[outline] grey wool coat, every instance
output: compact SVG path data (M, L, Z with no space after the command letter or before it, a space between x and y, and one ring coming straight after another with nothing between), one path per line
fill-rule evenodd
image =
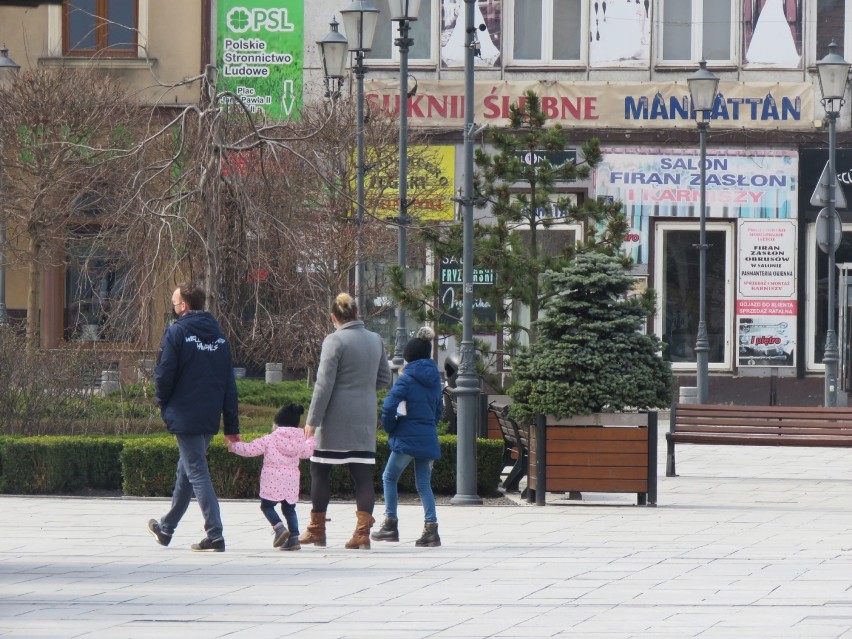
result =
M366 329L363 320L354 320L343 325L325 338L322 347L316 382L306 422L316 427L316 450L352 451L366 451L375 452L378 417L377 389L391 386L391 373L381 336Z

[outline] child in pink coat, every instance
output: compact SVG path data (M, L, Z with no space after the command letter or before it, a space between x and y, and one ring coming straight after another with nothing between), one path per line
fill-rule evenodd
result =
M274 432L250 442L228 442L229 451L244 457L264 456L263 465L260 477L260 509L273 527L274 537L273 546L286 550L300 550L298 521L295 505L299 498L300 476L299 461L310 457L315 447L315 440L313 436L306 438L304 431L299 426L304 407L297 404L289 404L278 411L274 419ZM287 523L286 528L275 509L278 502Z

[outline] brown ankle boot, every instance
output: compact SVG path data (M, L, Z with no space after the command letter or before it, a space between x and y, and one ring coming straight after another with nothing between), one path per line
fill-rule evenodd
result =
M325 525L328 520L326 517L326 512L320 512L310 511L310 523L307 527L305 533L299 537L300 544L311 544L322 547L327 546Z
M345 544L345 548L350 549L370 549L370 530L375 521L371 514L365 511L356 511L356 517L357 521L355 530L351 539Z

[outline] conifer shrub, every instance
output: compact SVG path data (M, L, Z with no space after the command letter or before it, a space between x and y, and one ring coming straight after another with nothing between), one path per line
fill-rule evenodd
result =
M508 391L514 401L510 410L514 417L526 420L539 413L565 417L603 412L618 412L630 409L644 410L669 406L672 398L673 380L670 364L661 357L662 343L656 336L641 331L654 303L654 293L650 289L637 296L630 295L634 280L620 258L597 252L577 254L573 262L560 270L545 272L543 279L546 295L543 314L537 322L538 341L512 360L514 384Z

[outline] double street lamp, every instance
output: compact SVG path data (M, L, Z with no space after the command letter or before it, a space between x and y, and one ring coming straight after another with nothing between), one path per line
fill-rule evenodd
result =
M7 242L5 214L0 210L0 325L8 323L8 319L6 307L6 254ZM9 57L7 48L3 46L0 50L0 90L4 89L7 82L16 74L20 67ZM2 146L0 146L0 208L5 205L5 172L2 162Z
M391 20L399 23L399 36L394 43L399 48L400 58L399 115L399 183L398 187L399 197L398 234L398 264L404 275L407 269L407 226L409 222L407 193L408 135L408 67L409 51L414 41L409 36L410 23L417 20L421 0L390 0ZM397 306L397 325L393 364L397 371L401 370L404 363L403 351L407 340L406 311L400 302Z
M836 210L836 190L837 186L835 158L836 152L836 121L844 102L850 64L841 56L836 53L837 45L833 40L829 46L829 53L816 64L822 97L821 101L825 111L829 134L829 157L827 193L825 213L827 226L828 266L827 284L828 288L826 341L823 359L825 367L824 392L824 402L826 407L836 406L837 398L837 371L839 355L835 329L835 253L841 238L835 236Z
M706 254L708 247L706 239L706 138L710 115L716 100L719 78L706 69L706 60L701 60L697 71L687 78L692 108L696 118L699 133L700 151L700 190L699 213L700 227L698 248L699 252L699 312L696 342L695 346L697 373L696 372L697 404L707 404L708 394L709 343L706 320Z
M356 141L357 151L356 184L356 224L357 228L355 285L360 313L366 314L365 267L363 253L363 225L365 206L365 179L366 163L365 158L364 77L367 69L364 63L366 52L370 51L380 11L368 0L354 0L346 9L340 10L347 42L344 48L337 32L336 21L331 23L332 31L317 43L320 48L329 94L333 96L332 86L336 83L338 88L342 80L347 50L355 53L355 62L353 70L356 81Z

